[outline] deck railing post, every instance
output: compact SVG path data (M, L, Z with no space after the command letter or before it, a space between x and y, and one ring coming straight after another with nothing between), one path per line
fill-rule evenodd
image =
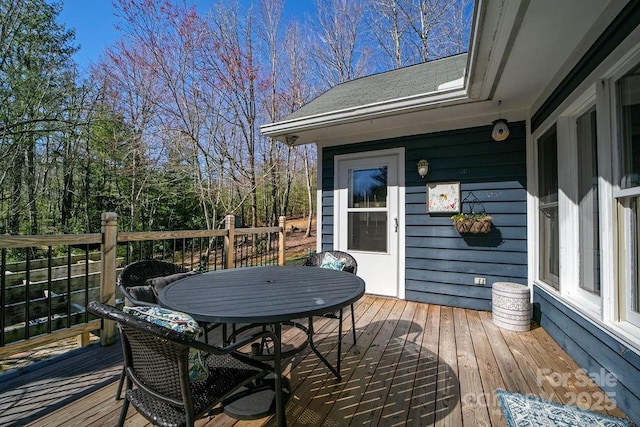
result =
M279 216L279 236L278 259L278 265L283 266L285 265L285 256L286 234L286 216Z
M235 237L235 215L227 215L225 218L225 228L227 232L225 236L224 246L225 264L225 269L232 269L234 264L235 254L235 249L234 245Z
M102 238L101 251L101 274L100 301L106 304L115 305L116 276L116 258L117 236L117 214L112 212L106 212L101 215L102 224L101 227ZM116 339L116 334L115 323L112 321L104 320L100 336L102 346L109 345L114 343Z

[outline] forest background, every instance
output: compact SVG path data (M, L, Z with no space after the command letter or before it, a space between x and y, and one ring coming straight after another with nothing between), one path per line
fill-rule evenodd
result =
M310 225L315 203L315 146L291 147L260 135L259 126L281 119L329 88L344 81L467 51L471 29L473 0L317 0L308 16L283 16L284 0L243 1L211 0L206 11L183 1L114 0L120 38L86 71L80 72L72 57L77 50L73 29L57 21L62 5L41 0L0 0L0 234L99 233L101 212L117 212L121 231L143 231L221 228L223 216L233 213L244 226L273 225L279 216L307 217Z

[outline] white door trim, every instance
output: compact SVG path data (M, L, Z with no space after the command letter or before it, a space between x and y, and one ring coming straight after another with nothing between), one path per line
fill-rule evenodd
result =
M397 251L397 269L396 274L398 286L397 293L397 297L401 299L405 299L405 153L404 146L400 148L377 150L340 155L334 156L334 177L333 202L334 206L333 219L333 246L335 250L339 249L340 219L339 193L338 195L339 184L338 175L340 162L363 159L374 157L396 157L398 170L397 175L397 195L398 201L397 212L398 216Z

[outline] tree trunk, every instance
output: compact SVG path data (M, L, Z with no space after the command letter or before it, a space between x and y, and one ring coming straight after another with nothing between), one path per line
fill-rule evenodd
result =
M305 145L303 154L305 173L307 189L308 203L308 210L307 229L305 233L305 237L310 237L311 233L313 213L313 195L312 188L311 177L308 158L308 153L307 148Z

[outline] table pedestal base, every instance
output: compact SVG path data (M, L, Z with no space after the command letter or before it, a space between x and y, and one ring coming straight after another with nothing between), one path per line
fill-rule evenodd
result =
M241 420L252 420L266 417L275 414L276 405L275 402L275 378L266 378L255 388L245 388L241 389L233 395L223 404L225 414L233 418ZM286 377L282 377L282 391L284 402L286 403L290 394L290 382Z

